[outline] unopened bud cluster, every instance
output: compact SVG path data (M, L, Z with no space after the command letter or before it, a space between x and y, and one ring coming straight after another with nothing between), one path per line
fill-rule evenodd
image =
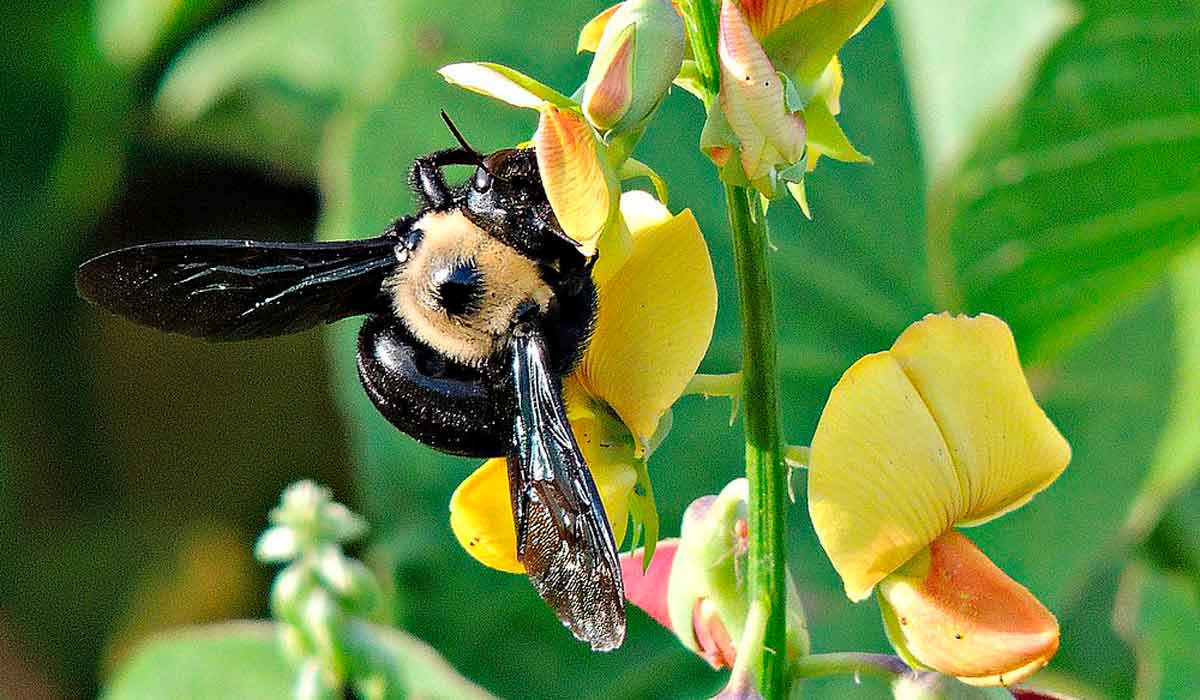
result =
M270 514L271 526L260 536L255 549L256 558L265 563L286 564L277 576L271 591L271 613L279 624L281 639L286 653L301 669L295 692L296 699L338 698L347 675L347 661L340 641L348 619L368 615L376 608L382 594L373 575L362 563L345 555L340 547L364 535L366 528L365 522L343 505L332 500L329 490L309 481L301 481L286 489L279 504Z

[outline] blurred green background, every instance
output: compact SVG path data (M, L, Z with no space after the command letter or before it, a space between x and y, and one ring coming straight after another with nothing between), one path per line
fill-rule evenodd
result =
M204 237L291 239L369 237L413 205L404 181L412 157L450 144L436 111L444 107L474 143L491 150L526 139L532 116L443 84L434 71L445 63L477 59L506 63L569 94L587 73L588 57L573 54L577 30L604 2L345 0L67 0L0 5L0 244L0 698L78 698L97 694L149 633L179 625L264 615L270 571L252 562L250 548L281 488L300 477L315 477L370 520L373 536L360 554L394 585L394 624L428 642L465 676L502 697L694 697L715 692L724 681L637 611L624 649L596 656L571 639L521 578L486 570L462 553L446 524L448 495L474 465L421 447L387 426L362 397L353 369L354 321L280 340L220 346L156 334L88 308L74 295L72 269L89 255L140 241ZM858 355L886 348L907 324L932 310L992 311L1011 323L1039 397L1075 450L1061 480L1022 510L972 532L988 555L1056 611L1063 628L1063 649L1037 681L1091 698L1200 698L1200 250L1200 4L1194 0L890 0L884 12L846 47L842 125L875 165L824 163L808 182L814 222L783 202L771 207L787 435L807 443L829 388ZM736 293L717 182L697 147L701 107L679 90L668 99L637 152L670 182L673 208L692 207L710 240L721 296L717 332L702 371L731 372L738 366ZM675 534L686 503L738 476L742 445L723 401L686 398L677 406L673 434L651 464L665 535ZM808 607L816 650L887 649L874 603L850 605L798 506L791 531L791 565ZM881 697L884 687L848 679L810 686L814 697ZM242 651L216 660L232 675ZM149 686L123 696L162 697Z

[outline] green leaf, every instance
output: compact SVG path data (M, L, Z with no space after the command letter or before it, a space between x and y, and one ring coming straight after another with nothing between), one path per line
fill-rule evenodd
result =
M1200 175L1193 166L1200 158L1200 91L1181 88L1200 83L1200 61L1194 60L1200 43L1200 8L1184 10L1144 9L1145 14L1087 18L1063 37L1046 58L1030 91L1012 111L993 122L963 166L940 181L931 196L929 247L939 302L947 307L994 312L1011 323L1026 361L1043 362L1053 359L1112 320L1116 313L1147 293L1176 257L1194 241L1200 229Z
M928 172L937 174L961 158L982 125L983 117L1004 106L1004 99L1023 92L1032 76L1031 71L1050 45L1079 16L1076 6L1063 0L1008 0L1002 3L966 2L959 0L893 0L888 3L897 19L906 72L913 92L914 105Z
M153 57L169 39L213 14L230 0L177 0L166 2L162 0L98 0L95 4L95 20L97 40L102 52L115 64L129 68L137 67Z
M144 700L148 698L172 698L178 700L224 700L231 697L249 700L274 700L290 697L296 672L282 655L272 624L263 622L234 622L201 627L187 628L154 637L139 647L115 675L102 697L106 700Z
M349 104L374 98L392 84L401 59L401 0L272 0L243 9L202 34L177 57L167 71L156 100L159 136L176 147L215 153L261 165L294 178L314 180L325 129L332 118Z
M1153 459L1129 512L1126 524L1127 538L1137 541L1150 532L1171 500L1194 483L1200 470L1200 388L1200 246L1179 261L1171 273L1171 290L1174 303L1176 334L1174 340L1176 363L1168 422L1155 447Z
M224 700L228 698L274 700L291 697L300 671L284 657L273 623L252 621L237 621L177 630L154 637L139 647L115 676L103 695L104 700L171 698L177 700ZM358 622L347 623L341 645L347 652L350 674L356 678L376 678L374 685L385 690L379 697L391 699L419 697L435 700L482 700L492 697L461 677L424 643L397 631Z
M1133 564L1123 573L1122 582L1124 604L1116 611L1117 625L1132 645L1138 658L1136 698L1193 698L1200 683L1200 659L1197 652L1200 647L1200 606L1193 590L1184 580L1152 571L1138 564Z

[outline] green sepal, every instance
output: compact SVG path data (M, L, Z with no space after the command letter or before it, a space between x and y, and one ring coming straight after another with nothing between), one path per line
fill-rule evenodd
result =
M782 82L784 95L785 105L788 111L792 113L802 112L813 95L811 93L806 96L802 94L796 84L787 74L777 71L777 75Z
M702 102L705 100L706 91L704 87L703 78L697 63L693 60L685 60L682 65L678 76L673 80L673 84L681 88Z
M788 182L786 186L793 199L797 204L806 218L812 220L812 215L806 192L805 181L798 182Z
M807 131L807 140L810 147L815 149L821 155L827 156L843 162L872 163L871 158L857 150L848 138L830 111L827 103L822 99L815 99L808 104L804 111L804 115Z
M630 496L629 512L632 519L632 532L629 551L633 552L638 546L640 538L644 547L643 572L647 569L653 556L659 537L659 519L652 484L649 476L647 459L643 458L635 460L634 464L637 474L637 480Z
M634 158L628 158L623 162L618 170L618 177L622 182L640 177L645 177L649 179L654 187L657 198L664 206L668 205L668 190L664 179L648 165Z

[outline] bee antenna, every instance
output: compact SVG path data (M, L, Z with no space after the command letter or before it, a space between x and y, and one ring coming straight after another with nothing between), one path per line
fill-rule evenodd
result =
M479 152L468 143L445 110L440 110L440 114L443 120L452 134L464 150L476 155L480 156Z

